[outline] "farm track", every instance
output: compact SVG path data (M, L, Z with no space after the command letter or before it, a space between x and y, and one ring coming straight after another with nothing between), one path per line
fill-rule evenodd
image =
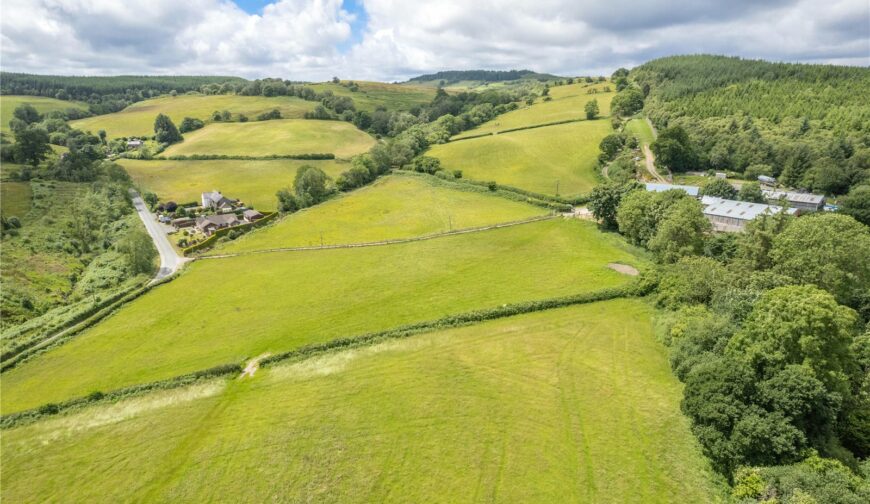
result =
M292 247L283 247L226 254L204 255L197 259L222 259L256 254L280 252L294 252L372 247L384 246L424 241L450 236L468 234L515 226L548 220L560 217L557 215L545 215L517 221L486 226L462 229L408 238L359 243L316 246Z

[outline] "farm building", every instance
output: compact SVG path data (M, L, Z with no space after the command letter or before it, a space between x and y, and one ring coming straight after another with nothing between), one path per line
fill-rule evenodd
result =
M223 196L219 191L215 190L210 192L203 192L201 195L201 199L202 207L206 209L211 209L216 211L225 210L230 210L237 204L238 200L232 200Z
M143 144L143 141L138 139L132 139L127 141L126 145L127 149L136 149L140 148Z
M187 217L180 218L176 218L171 221L171 225L179 229L189 227L193 227L196 223L195 219Z
M804 211L815 211L822 210L825 205L825 196L808 193L791 192L787 191L763 190L762 192L765 198L770 204L774 204L783 200L787 201L790 207Z
M230 227L241 223L234 213L229 214L204 216L196 218L196 227L207 236L209 236L217 230L223 228Z
M263 218L263 214L253 209L249 209L244 211L242 215L244 220L248 222L253 222Z
M667 184L659 183L646 183L645 187L647 191L656 192L662 192L675 189L679 189L684 191L690 195L697 198L700 193L700 188L696 186Z
M772 215L783 210L780 206L724 199L705 195L701 200L704 214L712 224L715 231L730 232L737 232L742 231L747 223L764 214ZM792 207L784 210L791 215L798 211Z

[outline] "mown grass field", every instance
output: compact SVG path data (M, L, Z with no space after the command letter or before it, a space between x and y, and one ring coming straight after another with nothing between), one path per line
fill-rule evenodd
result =
M651 126L642 118L635 118L637 119L632 119L625 124L625 132L637 137L641 144L651 145L655 139Z
M448 170L462 170L464 177L475 180L492 181L544 194L555 194L558 181L560 195L573 195L589 192L597 181L596 167L600 140L612 131L609 119L598 119L519 131L454 142L433 146L426 154L440 159L443 167Z
M147 161L119 159L120 163L143 190L154 192L163 201L188 202L199 201L202 192L217 189L230 197L239 199L261 210L275 210L277 205L276 192L283 188L292 186L297 169L305 164L319 167L333 179L349 168L350 164L334 161L266 160L234 160L180 161L158 160Z
M159 393L8 431L3 436L2 498L11 502L229 501L396 502L712 502L719 491L679 409L680 385L670 372L664 351L651 334L650 307L638 300L613 300L514 317L463 328L435 332L258 371L254 378L206 383L187 389Z
M109 138L137 136L154 136L154 123L156 116L160 113L168 115L178 127L185 116L204 120L210 120L214 111L229 110L232 114L235 121L239 114L245 114L252 122L257 115L278 108L285 118L302 118L305 112L312 110L317 104L294 97L269 97L257 96L184 94L175 97L165 96L134 103L120 112L82 119L71 123L74 128L96 132L100 129L106 130Z
M381 105L388 110L408 110L415 106L428 104L435 96L436 92L434 88L424 86L404 85L365 81L353 81L360 87L355 93L345 86L350 82L343 80L341 84L329 82L310 85L318 93L329 91L338 96L347 96L353 99L356 109L371 112Z
M88 110L87 104L82 102L61 100L46 97L36 96L10 95L0 95L0 131L6 133L10 133L9 123L13 117L14 111L18 106L26 103L31 105L41 114L57 110L62 111L70 108L74 108L82 110Z
M372 137L347 122L295 119L239 123L213 123L201 129L186 134L183 142L173 145L164 152L165 156L179 155L214 154L259 156L274 155L292 155L316 153L332 153L341 158L347 158L366 151L376 142Z
M593 223L559 219L513 227L411 243L367 248L268 253L197 261L181 277L150 292L123 308L117 314L61 346L3 374L1 405L4 414L86 394L166 378L270 352L284 351L305 345L503 304L592 291L624 284L631 279L606 267L607 262L644 263L617 237L600 233Z
M7 182L5 181L0 184L0 209L4 217L8 217L15 216L22 220L29 212L31 207L32 193L29 182Z
M585 119L585 104L594 99L598 102L601 117L608 117L610 113L610 102L615 92L603 92L604 86L609 84L590 85L582 84L574 84L554 87L550 89L551 101L544 101L540 98L531 106L522 104L520 109L500 115L476 128L462 132L453 138L460 138L485 133L491 133L513 128L574 119ZM591 95L586 92L592 88L600 92Z
M242 237L216 250L217 254L275 248L372 242L425 235L458 229L483 226L519 220L548 213L541 208L485 194L460 191L438 186L423 178L396 175L383 178L371 185L294 214L269 227Z

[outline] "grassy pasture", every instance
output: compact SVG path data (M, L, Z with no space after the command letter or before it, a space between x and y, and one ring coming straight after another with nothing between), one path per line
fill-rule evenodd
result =
M87 104L82 102L61 100L46 97L34 96L12 95L2 95L0 98L0 131L6 133L10 133L9 123L13 117L14 110L19 106L26 103L31 105L41 114L57 110L62 111L70 108L74 108L84 110L88 109Z
M638 300L615 300L514 317L463 328L435 332L258 371L253 379L213 382L171 392L163 392L4 432L2 498L11 502L185 501L291 502L711 502L718 491L679 407L680 386L670 373L665 352L652 335L649 306Z
M500 115L476 128L462 132L453 138L460 138L485 133L490 133L518 127L575 119L585 119L585 104L592 99L597 99L601 117L608 117L610 113L610 102L615 93L602 91L594 94L587 94L588 89L602 90L604 85L585 87L585 84L573 84L554 87L550 88L551 101L544 101L539 98L534 105L530 106L523 104L519 109Z
M620 238L600 233L593 223L558 219L496 230L383 247L270 253L197 261L179 278L155 289L120 310L117 314L59 347L3 374L1 406L4 414L103 390L167 378L268 352L284 351L305 345L503 304L592 291L624 284L630 279L606 267L607 262L623 262L640 266L644 262L628 250Z
M355 93L343 85L350 81L342 81L342 85L329 82L309 85L318 92L331 91L338 96L347 96L353 99L357 109L372 112L379 106L383 106L388 110L408 110L415 106L428 104L435 96L436 89L425 86L405 85L364 81L354 81L360 88Z
M258 114L278 108L285 118L301 118L306 111L313 110L316 104L294 97L269 97L257 96L184 94L175 97L165 96L137 102L119 112L82 119L71 123L73 127L95 133L100 129L106 130L109 138L136 136L150 136L154 134L154 122L157 115L163 113L169 116L179 126L184 117L198 118L205 121L210 119L214 111L230 110L234 121L239 113L247 115L252 121Z
M555 194L558 180L560 195L573 195L590 191L597 181L596 169L600 140L612 131L611 122L605 118L593 121L584 121L519 131L433 146L427 154L440 159L443 167L449 170L460 169L466 178L485 181L493 180L499 183L545 194Z
M219 249L216 253L248 251L282 247L313 246L323 244L329 245L368 242L425 235L457 229L482 226L518 220L544 214L546 210L526 204L484 194L459 191L438 186L417 177L388 176L369 186L289 216L274 225L242 237Z
M0 210L5 217L15 216L22 220L29 212L31 206L32 194L29 182L2 182L0 185Z
M650 145L655 139L653 132L649 124L643 118L635 118L637 119L632 119L625 124L625 132L637 137L641 144L645 144Z
M146 161L121 159L117 161L125 168L137 184L145 190L152 191L164 201L186 202L199 201L201 192L218 189L230 197L237 198L261 210L276 210L276 193L280 188L291 187L298 167L306 164L319 167L330 176L334 178L349 168L350 164L333 161L265 160L232 160L180 161L158 160Z
M167 156L177 155L214 154L261 156L270 155L288 155L314 153L334 153L337 157L346 158L366 151L376 142L373 138L347 122L295 119L288 119L240 123L213 123L203 128L186 134L184 141L167 149L163 154Z

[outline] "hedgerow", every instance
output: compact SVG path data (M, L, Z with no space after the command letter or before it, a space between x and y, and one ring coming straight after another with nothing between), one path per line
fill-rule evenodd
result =
M579 304L601 301L630 296L645 295L651 289L642 281L637 281L625 286L600 290L593 292L534 301L509 304L494 308L472 311L408 325L380 332L369 333L359 336L335 339L323 344L311 345L283 353L274 355L260 361L260 367L266 367L287 360L303 358L333 350L363 346L390 339L398 339L425 332L459 327L496 319Z
M182 161L191 160L268 160L281 159L304 160L333 160L337 157L332 153L308 153L304 154L290 154L286 155L278 154L272 154L259 156L241 155L213 154L200 154L182 155L160 156L154 156L149 160L178 160Z
M561 212L566 212L571 210L570 204L548 199L543 199L549 197L513 188L508 186L503 186L488 182L473 181L465 179L447 178L440 176L404 170L396 170L395 174L426 177L434 183L456 190L460 190L470 192L491 194L514 201L522 202ZM495 184L495 190L491 189L491 184Z
M490 320L574 305L647 294L650 290L650 285L642 279L624 286L575 295L503 305L498 307L445 316L438 319L405 325L394 329L337 339L321 344L310 345L268 357L260 361L260 367L266 367L284 361L301 359L330 351L369 345L386 340L403 338L425 332L460 327ZM85 396L58 403L49 403L36 408L0 417L0 430L28 424L40 419L94 403L106 403L156 390L176 388L192 384L201 380L242 373L243 363L230 363L164 380L136 385L108 392L96 391Z
M48 403L37 408L11 414L0 417L0 429L6 429L32 423L40 419L96 403L108 403L158 390L166 390L190 385L200 381L241 373L243 366L240 362L218 366L195 372L163 380L128 387L109 392L95 391L83 397L76 398L58 403Z
M77 322L60 326L62 336L53 341L49 345L37 348L38 344L50 338L53 334L48 334L44 337L26 346L16 353L8 352L4 353L4 358L10 358L0 364L0 373L5 372L28 360L34 356L64 343L81 332L112 314L120 307L136 299L157 286L172 280L178 275L176 274L164 278L157 282L147 284L132 292L123 293L120 297L109 298L107 302L94 305L91 309L87 309L81 314L77 314L73 317Z
M212 246L219 238L228 234L232 231L245 232L251 229L259 227L266 224L278 216L279 212L273 212L269 213L264 213L264 217L254 222L216 230L212 235L201 242L186 248L182 249L183 256L187 256L192 253Z

